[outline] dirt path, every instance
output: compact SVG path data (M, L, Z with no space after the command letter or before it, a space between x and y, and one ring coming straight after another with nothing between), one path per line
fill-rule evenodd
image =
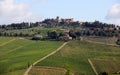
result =
M47 55L35 62L31 65L30 66L25 72L24 75L28 75L29 71L31 70L32 66L36 65L37 63L42 61L52 55L56 53L57 52L67 44L67 42L64 43L64 44L57 49L51 53Z
M11 40L2 44L0 44L0 46L3 46L17 39L11 39Z
M88 61L92 68L95 74L98 75L98 74L91 60L89 58Z

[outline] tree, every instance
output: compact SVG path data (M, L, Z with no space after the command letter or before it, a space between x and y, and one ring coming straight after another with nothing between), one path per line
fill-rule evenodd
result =
M48 38L53 39L58 39L58 36L56 31L52 31L54 32L48 32Z
M118 38L118 40L116 42L117 45L120 45L120 38Z
M76 36L75 32L71 31L69 33L70 37L73 37L71 38L76 39L77 36Z
M101 72L100 75L108 75L108 73L106 72Z
M36 35L32 37L32 40L42 40L43 39L42 35Z
M69 37L65 36L60 36L59 39L61 41L68 42L69 41Z
M70 75L70 70L66 70L68 71L64 74L66 75Z

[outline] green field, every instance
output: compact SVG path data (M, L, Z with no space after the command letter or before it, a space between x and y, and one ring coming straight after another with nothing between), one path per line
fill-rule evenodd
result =
M120 47L109 46L107 45L102 44L90 43L83 41L69 41L67 45L60 50L60 51L37 64L37 66L45 66L52 67L63 68L67 70L70 70L71 73L74 73L74 75L95 75L88 61L88 59L92 59L91 60L98 73L105 71L109 73L111 74L109 75L120 75L118 74L113 74L111 73L118 72L120 69ZM55 50L61 45L63 44L63 42L49 41L35 41L29 40L22 38L16 38L4 37L0 37L0 75L22 75L25 71L28 66L37 60L50 53ZM103 40L111 40L109 39L101 39L103 38L99 39L99 40L104 42ZM91 41L97 40L99 42L97 38ZM56 73L59 73L59 71L57 72L56 70ZM114 42L114 40L111 41ZM51 73L53 73L52 70ZM49 71L48 69L47 71ZM45 73L47 73L46 71ZM61 71L60 73L62 73ZM12 40L14 41L11 41Z
M120 71L120 58L111 58L113 59L109 58L111 59L92 59L92 61L98 73L103 72L112 73L116 73Z
M15 40L8 43L2 46L0 46L0 75L19 75L23 74L26 68L31 64L37 60L41 58L55 50L61 45L63 44L63 42L49 41L35 41L24 39L18 38L14 38ZM1 44L7 42L9 41L4 38L0 38L0 40ZM6 39L10 39L12 38L8 38Z
M111 62L114 62L111 59L116 59L116 60L119 64L120 60L119 61L120 57L120 48L118 47L111 46L100 44L90 43L82 41L83 42L77 41L70 41L67 45L58 52L55 54L51 56L45 60L37 64L37 66L47 66L58 67L68 69L73 73L76 75L95 75L95 74L92 69L89 63L88 64L88 59L100 59L104 60L109 59L109 61L111 60ZM119 65L115 63L111 63L112 64L108 66L111 67L111 65L115 65L113 66L117 67L117 69L120 69L120 66ZM104 68L105 70L109 68ZM102 69L102 66L101 67Z
M14 38L7 38L9 37L3 38L5 37L0 37L0 45L1 45L7 42L8 41L12 40Z
M84 37L83 36L84 40L88 40L94 42L100 42L106 44L116 44L117 38L113 37L114 38L110 37Z

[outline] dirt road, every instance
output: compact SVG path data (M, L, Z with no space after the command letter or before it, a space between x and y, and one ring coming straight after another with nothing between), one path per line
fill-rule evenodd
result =
M98 74L91 60L89 58L88 61L92 68L95 74L98 75Z

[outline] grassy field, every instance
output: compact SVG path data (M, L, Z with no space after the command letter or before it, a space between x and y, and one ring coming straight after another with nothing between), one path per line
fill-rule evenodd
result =
M120 71L120 58L114 58L112 59L92 59L92 61L98 73L103 72L112 73L116 73Z
M31 64L37 60L50 53L55 50L61 45L63 44L63 42L47 41L35 41L24 39L18 38L14 38L17 39L13 41L6 44L2 46L0 46L0 75L19 75L23 74L26 68ZM0 38L0 42L2 41L1 45L3 42L4 44L3 40L5 40L7 42L5 38ZM9 39L8 37L7 39Z
M2 74L0 74L1 75L23 75L23 73L27 70L25 69L21 69L23 70L18 70L6 73Z
M14 38L10 38L6 37L7 38L0 37L0 45L1 45L13 39Z
M55 54L51 56L45 60L37 64L36 66L50 66L55 67L66 68L70 70L70 71L76 75L95 75L95 74L92 69L89 63L88 62L88 58L91 59L100 59L104 60L109 59L116 59L117 62L119 62L118 58L119 60L120 58L120 49L119 47L115 47L101 44L90 43L86 42L82 41L84 42L76 41L70 41L67 45L58 52ZM120 69L120 65L119 67L118 64L114 63L110 63L112 64L107 66L109 66L113 65L119 69ZM111 62L115 62L113 61L111 60ZM107 69L106 67L105 69Z
M83 36L84 40L89 40L93 42L100 42L106 44L116 44L117 38L112 37L114 38L110 37L84 37Z

